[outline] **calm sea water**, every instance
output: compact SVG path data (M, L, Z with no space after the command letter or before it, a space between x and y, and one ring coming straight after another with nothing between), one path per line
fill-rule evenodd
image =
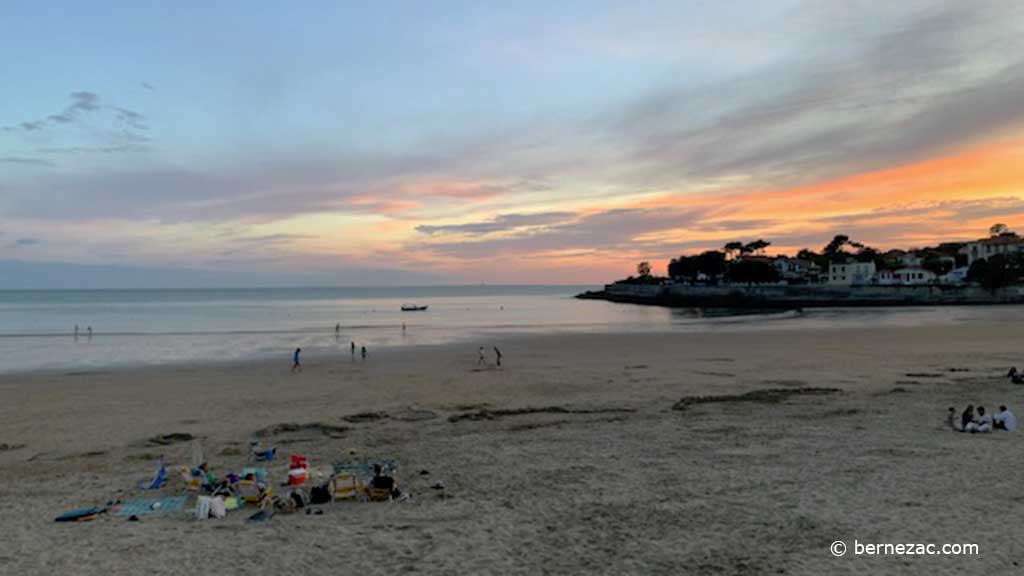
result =
M443 343L484 338L498 343L502 334L568 332L603 332L798 329L816 326L913 325L975 321L1024 321L1024 308L936 308L831 310L737 315L577 300L571 297L591 286L466 286L462 287L280 289L43 291L0 291L0 372L155 364L281 357L286 363L294 347L302 347L307 358L317 354L347 354L350 340L370 347ZM430 306L426 312L401 312L403 302ZM78 338L72 336L75 324L81 329ZM90 325L94 336L85 335Z

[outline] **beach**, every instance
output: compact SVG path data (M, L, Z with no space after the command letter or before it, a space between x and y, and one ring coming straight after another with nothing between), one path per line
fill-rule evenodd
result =
M253 574L317 573L558 574L909 574L1010 573L1024 560L1014 511L1023 497L1020 432L973 435L952 432L944 425L948 406L983 405L992 412L1002 403L1024 414L1024 390L1003 378L1009 366L1022 360L1016 323L968 322L921 326L859 326L689 332L524 334L481 337L489 365L477 366L477 341L373 349L365 362L344 352L307 354L302 374L291 374L288 355L272 360L38 371L0 375L0 509L0 574ZM268 466L275 480L283 479L289 452L306 455L314 469L348 458L397 460L399 486L412 496L402 502L326 504L321 515L278 515L260 524L246 523L247 513L231 512L223 520L195 521L185 513L145 516L138 523L108 514L88 523L53 523L62 511L138 496L134 484L150 475L160 454L170 466L189 463L192 441L155 445L152 438L179 433L197 438L215 472L245 467L251 438L278 447L280 458ZM972 543L980 548L976 556L856 556L853 540L863 543ZM828 549L836 539L848 543L851 552L836 558ZM493 345L502 348L503 367L494 366Z

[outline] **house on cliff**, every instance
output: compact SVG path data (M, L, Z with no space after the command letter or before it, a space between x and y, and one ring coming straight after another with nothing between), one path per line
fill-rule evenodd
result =
M1007 255L1017 253L1024 252L1024 238L1013 232L1006 232L995 236L965 243L959 253L966 255L967 259L966 265L969 266L978 260L986 259L997 254Z

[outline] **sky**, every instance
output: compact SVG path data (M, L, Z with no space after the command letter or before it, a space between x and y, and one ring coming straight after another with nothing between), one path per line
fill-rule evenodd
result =
M881 249L981 238L996 221L1024 228L1024 5L1017 1L758 1L412 2L42 2L6 0L0 7L0 287L259 285L357 285L503 283L602 283L631 273L640 259L662 272L668 259L734 241L771 240L773 253L820 247L839 232Z

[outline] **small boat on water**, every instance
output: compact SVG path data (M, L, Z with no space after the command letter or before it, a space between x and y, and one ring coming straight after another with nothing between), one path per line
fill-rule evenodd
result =
M424 311L428 309L428 305L421 305L423 306L412 304L404 304L400 307L402 311Z

